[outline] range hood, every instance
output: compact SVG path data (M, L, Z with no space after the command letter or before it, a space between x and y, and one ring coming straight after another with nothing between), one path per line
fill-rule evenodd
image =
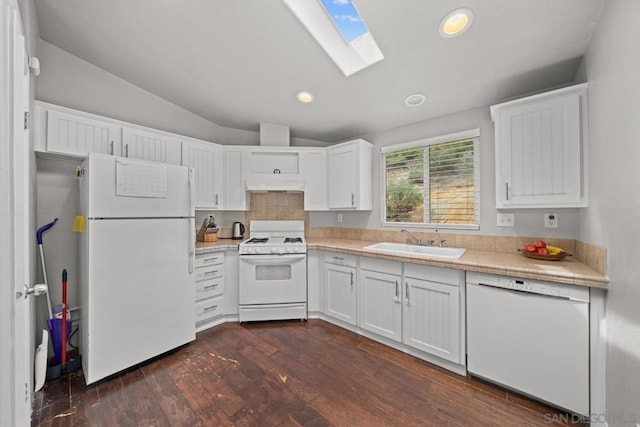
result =
M260 178L247 178L245 181L245 186L247 191L260 192L277 191L296 192L304 192L304 180L297 175L282 175L274 174L272 175L261 176Z

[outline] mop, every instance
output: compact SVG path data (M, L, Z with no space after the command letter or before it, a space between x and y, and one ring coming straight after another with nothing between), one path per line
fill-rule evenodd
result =
M35 354L35 374L34 391L39 391L43 386L46 378L49 331L43 328L42 335L42 339L41 343L37 348ZM53 318L52 308L48 288L47 276L43 246L43 234L52 227L59 220L56 218L50 223L45 225L37 230L37 241L39 248L39 252L42 266L44 286L44 290L47 300L48 313L49 319Z

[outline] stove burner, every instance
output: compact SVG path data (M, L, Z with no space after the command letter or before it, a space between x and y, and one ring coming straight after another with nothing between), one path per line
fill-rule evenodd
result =
M285 245L287 243L303 243L302 238L298 237L296 238L292 238L287 237L284 241Z
M267 238L252 238L245 243L250 244L265 244L267 243L269 239Z

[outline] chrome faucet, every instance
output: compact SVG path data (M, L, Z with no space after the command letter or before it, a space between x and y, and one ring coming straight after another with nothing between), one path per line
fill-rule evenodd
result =
M435 242L435 240L428 240L426 244L426 246L432 247Z
M401 232L403 232L407 233L410 237L408 237L406 242L410 245L414 243L412 243L412 240L415 240L415 243L417 245L422 245L422 243L421 239L418 239L406 229L402 229Z

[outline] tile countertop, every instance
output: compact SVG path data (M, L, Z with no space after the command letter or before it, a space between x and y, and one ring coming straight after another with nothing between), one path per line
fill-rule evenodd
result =
M222 239L219 238L216 242L196 242L196 255L215 252L219 252L227 250L237 250L239 245L242 240Z
M308 249L315 249L328 250L395 261L407 262L495 274L510 276L605 289L608 287L608 278L570 257L560 261L542 261L526 258L518 253L504 253L473 250L467 249L460 259L448 259L435 257L388 255L366 250L365 247L379 242L355 240L323 238L307 239Z

